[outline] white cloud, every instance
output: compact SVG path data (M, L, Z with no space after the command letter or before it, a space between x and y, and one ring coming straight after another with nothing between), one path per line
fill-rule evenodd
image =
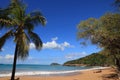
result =
M70 53L65 56L66 59L75 59L87 56L88 54L85 52L82 52L78 53Z
M0 56L0 63L4 63L11 64L13 61L14 55L8 54L4 55L6 56Z
M41 49L55 49L62 50L62 51L66 48L73 48L75 46L73 46L69 43L65 41L66 42L61 43L57 43L58 37L53 38L50 40L53 40L49 42L49 41L45 43L43 43L43 48ZM29 45L30 49L35 49L35 44L34 43L30 43Z
M58 37L54 37L56 38L52 38L52 41L54 41L58 40Z
M34 43L30 43L29 46L30 49L34 49L35 48L35 44Z
M51 39L53 40L50 42L43 43L43 49L55 49L62 50L62 52L65 48L69 48L73 47L70 43L66 42L66 41L62 43L58 43L55 41L59 39L56 37Z
M8 54L4 56L0 56L0 59L4 59L2 60L7 59L13 59L14 57L14 55Z
M14 55L10 54L5 54L7 55L2 56L4 55L0 55L0 63L7 64L12 64L13 63ZM28 59L27 57L25 61L21 60L18 59L17 63L19 64L19 63L23 64L21 63L34 63L36 60L37 62L36 58L29 56Z
M28 57L29 60L35 59L32 57Z
M14 55L7 54L4 58L7 59L13 59L14 57Z

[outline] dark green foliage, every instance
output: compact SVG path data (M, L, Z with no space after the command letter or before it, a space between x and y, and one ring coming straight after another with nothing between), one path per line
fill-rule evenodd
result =
M117 14L110 13L108 13L104 15L98 19L92 18L88 18L90 19L81 22L78 26L78 37L79 39L83 38L82 39L84 38L86 41L86 39L91 41L92 44L95 44L102 48L102 50L106 51L112 56L113 56L115 61L114 62L119 69L120 69L120 14L116 13ZM85 40L84 42L86 42Z
M42 46L42 42L40 38L37 34L33 32L35 26L39 24L42 24L44 26L46 24L46 20L45 19L42 15L41 12L37 11L32 12L28 14L26 14L26 6L23 2L22 0L11 0L11 2L9 6L8 6L4 9L0 9L0 29L4 28L6 28L4 29L9 28L14 39L15 39L14 41L17 45L18 43L18 53L17 51L18 55L17 54L18 58L23 59L21 58L25 59L28 55L29 49L29 43L33 42L35 45L37 50L40 50ZM8 35L5 34L4 36L0 38L0 50L4 44L6 40L10 36L12 35ZM8 36L8 37L4 37L7 36Z
M55 63L51 63L50 65L52 66L59 65L61 64Z
M82 58L70 61L69 61L65 63L64 64L64 65L69 64L83 64L89 66L105 66L114 65L113 58L111 56L107 56L99 53L94 53L92 54Z
M37 50L40 50L42 46L42 41L37 34L31 31L32 32L29 32L30 37L32 41L35 45Z

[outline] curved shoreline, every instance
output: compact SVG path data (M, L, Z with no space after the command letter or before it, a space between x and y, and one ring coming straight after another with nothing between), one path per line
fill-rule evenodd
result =
M81 70L77 70L65 71L35 71L21 72L16 72L16 76L57 76L55 75L59 76L62 75L60 76L67 75L74 74L86 71L94 70L101 69L106 69L111 67L97 67L95 68L85 69ZM9 74L0 74L0 77L10 77L11 75L11 73L7 73Z
M115 69L111 68L98 68L96 69L91 70L93 69L91 69L83 71L85 70L83 70L82 69L81 74L70 75L66 76L62 75L64 76L16 76L16 79L21 80L115 80L110 78L105 78L104 76L112 74L116 74L115 71ZM10 80L10 77L0 77L0 80ZM103 71L99 73L95 73L93 72L98 70L97 69L103 69L101 70Z

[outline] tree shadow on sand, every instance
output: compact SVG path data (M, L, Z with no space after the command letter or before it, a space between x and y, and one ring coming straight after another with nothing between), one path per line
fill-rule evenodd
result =
M14 79L16 80L20 80L19 76L18 78ZM9 78L9 80L10 80L10 79Z
M16 80L20 80L20 78L16 78L18 79L14 79Z
M114 73L110 74L107 74L102 76L103 80L119 80L118 77L118 75Z
M120 80L118 74L118 70L116 68L112 68L114 69L111 69L111 72L113 73L107 74L102 75L102 79L105 80Z

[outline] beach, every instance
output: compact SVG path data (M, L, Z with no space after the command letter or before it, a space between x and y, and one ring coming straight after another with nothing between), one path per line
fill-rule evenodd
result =
M65 75L59 76L16 76L16 80L18 77L18 80L116 80L118 79L104 78L102 77L105 76L112 74L115 74L115 72L113 68L103 68L105 69L101 69L99 73L99 69L93 69L92 71L92 69L80 71L80 73L73 75L69 75L63 76ZM11 78L9 77L1 77L0 80L8 80Z

